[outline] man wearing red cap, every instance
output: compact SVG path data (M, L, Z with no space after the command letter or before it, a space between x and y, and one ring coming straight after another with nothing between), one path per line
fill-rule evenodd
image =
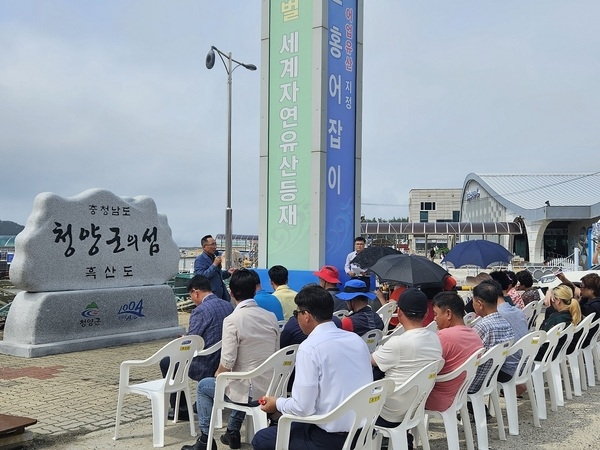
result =
M325 265L318 271L312 273L319 278L319 285L329 292L334 301L334 311L346 309L346 305L344 301L337 298L337 295L340 291L338 285L342 283L339 279L339 272L336 267L329 265Z

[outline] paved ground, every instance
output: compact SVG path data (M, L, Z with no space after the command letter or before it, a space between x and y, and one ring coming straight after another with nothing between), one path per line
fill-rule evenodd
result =
M117 347L29 359L0 355L0 413L28 416L38 419L38 423L30 428L33 440L26 445L26 449L52 448L59 450L118 449L152 449L152 436L150 402L145 397L132 395L126 397L121 440L113 441L115 415L120 361L131 359L145 359L167 342L163 340ZM521 402L520 409L521 435L509 436L507 441L499 441L495 423L490 426L490 448L504 450L519 448L534 449L597 448L600 437L600 387L594 387L556 412L548 411L548 420L542 421L542 429L533 427L527 395ZM165 447L175 449L195 440L190 437L188 422L174 424L168 422L165 432ZM432 421L430 440L432 450L447 448L440 421ZM141 380L161 377L157 367L138 371L135 376ZM181 314L181 322L186 323L187 315ZM242 449L250 449L251 445L243 444ZM219 443L219 449L228 448Z

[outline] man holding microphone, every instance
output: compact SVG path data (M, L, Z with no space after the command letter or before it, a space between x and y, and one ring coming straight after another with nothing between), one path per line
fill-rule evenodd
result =
M207 235L201 238L201 243L203 251L195 260L194 265L194 273L205 277L210 280L212 293L223 300L230 301L230 296L223 280L229 278L236 269L230 268L227 270L222 270L222 259L218 252L216 242L211 235Z

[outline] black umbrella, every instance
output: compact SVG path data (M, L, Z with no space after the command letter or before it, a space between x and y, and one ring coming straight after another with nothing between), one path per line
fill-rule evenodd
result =
M380 281L394 282L404 284L408 286L431 286L442 285L445 277L448 273L444 268L424 257L415 255L401 254L386 256L380 259L373 266L369 268L369 272L373 273L379 277Z
M385 256L395 254L401 254L401 252L391 247L383 246L370 246L361 251L351 262L352 263L362 268L363 269L367 269L372 266L380 259Z

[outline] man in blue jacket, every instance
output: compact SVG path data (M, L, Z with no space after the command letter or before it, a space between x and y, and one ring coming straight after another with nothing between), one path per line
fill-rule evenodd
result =
M211 235L207 235L201 238L201 243L203 251L195 260L194 265L194 274L206 277L211 282L211 290L216 296L226 301L230 301L230 296L223 280L229 278L236 269L230 268L227 270L221 270L222 259L217 250L216 242Z

